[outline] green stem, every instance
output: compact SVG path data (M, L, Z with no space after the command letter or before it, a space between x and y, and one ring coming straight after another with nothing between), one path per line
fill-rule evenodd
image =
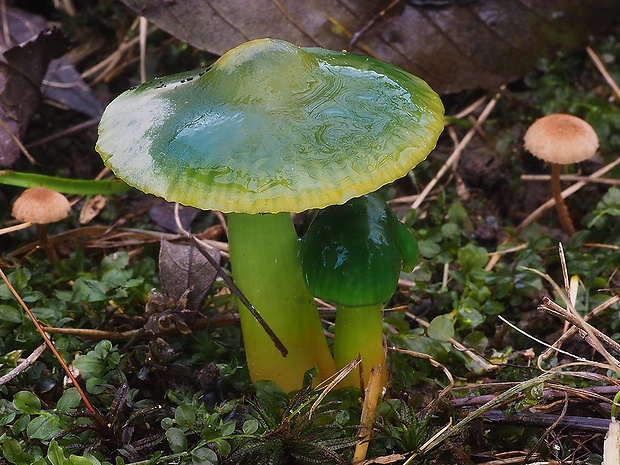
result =
M127 192L132 188L124 182L118 179L108 180L90 180L63 178L32 173L17 172L8 170L0 170L0 184L10 185L27 188L39 187L43 187L66 194L87 195L109 195Z
M252 380L272 380L287 392L301 388L304 375L309 369L318 368L320 380L332 375L335 369L313 298L307 289L301 271L297 255L298 240L290 215L286 213L255 215L232 213L228 215L229 243L232 270L235 283L282 341L289 352L284 358L269 337L245 307L241 304L239 310L248 366Z
M348 307L338 306L336 314L334 356L337 368L339 369L345 366L355 358L361 356L364 374L364 381L367 385L372 367L380 365L384 362L385 355L383 345L382 316L382 304L368 306L356 307ZM347 376L341 385L360 387L360 376L359 368L357 368Z

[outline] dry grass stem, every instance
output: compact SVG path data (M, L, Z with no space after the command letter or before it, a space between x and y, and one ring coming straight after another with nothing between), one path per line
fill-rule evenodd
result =
M600 58L592 48L589 45L586 50L591 60L615 94L617 98L620 98L620 88L608 71Z
M468 116L480 108L484 103L486 99L484 96L479 98L459 112L454 115L454 118L459 119L463 118Z
M462 433L470 423L479 418L485 413L501 405L515 396L526 390L530 389L540 384L547 383L561 374L549 372L517 384L480 407L453 426L449 426L443 429L441 433L428 440L423 446L406 461L404 465L410 465L416 457L433 449L452 436Z
M539 357L541 360L545 360L552 355L556 348L561 347L562 343L574 335L578 330L577 326L572 326L565 331L560 338L553 343L549 349L545 350ZM583 317L586 322L593 318L608 308L620 302L620 297L614 296L598 306Z
M527 249L529 247L529 243L525 243L517 246L511 247L506 249L498 250L489 253L490 258L489 262L485 265L484 270L488 271L492 270L497 263L501 258L503 256L507 254L516 252Z
M455 148L453 152L448 159L433 178L427 185L416 199L411 206L411 209L417 209L448 170L457 165L461 154L476 133L478 127L484 123L492 111L499 100L504 87L503 86L487 104L476 121L476 123L466 134L460 142Z
M527 337L533 341L548 348L552 348L551 345L535 337L500 315L497 315L499 319L514 330L518 332ZM580 361L587 362L587 360L581 357L575 355L571 353L558 348L555 348L556 351Z
M437 368L443 371L449 382L447 386L443 388L437 396L424 410L427 411L432 411L435 405L446 396L447 396L454 386L455 382L451 373L444 365L437 361L431 356L427 354L398 348L390 348L389 351L407 355L412 357L421 358L429 361L433 367Z
M4 119L0 118L0 125L4 130L10 137L17 146L22 153L28 160L33 165L37 164L36 160L35 160L28 150L21 141L19 137L13 133L13 131L9 128Z
M140 71L140 79L142 83L147 82L146 61L146 51L148 31L148 22L146 18L140 15L139 20L139 31Z
M586 332L589 338L588 343L598 352L602 355L616 373L620 376L620 362L609 353L604 346L595 332L593 327L585 322L582 316L577 312L566 291L561 288L548 274L533 269L529 269L546 280L554 289L556 293L565 303L568 310L578 323L579 328ZM569 290L570 286L568 279L568 272L566 265L562 244L560 242L559 247L559 251L564 279L564 288ZM549 298L546 302L552 302Z
M539 309L551 315L561 318L565 320L577 328L582 333L581 338L596 349L596 345L594 344L590 335L591 334L613 350L620 353L620 344L591 325L586 322L583 318L579 319L571 312L560 306L547 297L543 298L543 304L539 306ZM556 346L552 350L560 351ZM620 367L620 362L616 362Z
M620 179L598 178L594 178L591 176L567 175L561 175L560 178L561 181L578 181L588 183L598 184L602 184L614 186L620 186ZM520 179L524 181L540 181L549 182L551 175L540 175L524 174L526 175L521 175Z

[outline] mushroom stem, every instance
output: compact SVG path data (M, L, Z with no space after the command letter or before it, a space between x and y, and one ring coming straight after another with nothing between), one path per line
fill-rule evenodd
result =
M385 354L383 346L382 304L368 306L352 307L338 306L336 314L334 349L334 357L337 369L340 369L348 364L355 358L360 357L362 361L364 380L364 385L368 385L371 368L382 365L385 361ZM360 387L360 372L359 367L354 370L341 382L340 386L349 386Z
M560 177L561 165L557 163L552 163L551 186L559 221L562 228L570 237L575 234L575 228L567 206L561 194L562 191L560 181Z
M298 238L289 213L255 215L239 213L232 213L228 215L229 247L234 280L240 289L288 349L288 355L284 358L263 329L245 306L239 304L239 310L248 366L252 380L272 380L287 392L300 389L306 372L317 367L319 380L325 379L335 371L335 366L328 347L314 300L305 285L298 258Z
M55 249L50 242L47 234L46 225L44 224L37 224L36 226L37 234L40 246L45 252L51 267L53 268L56 262L58 257Z

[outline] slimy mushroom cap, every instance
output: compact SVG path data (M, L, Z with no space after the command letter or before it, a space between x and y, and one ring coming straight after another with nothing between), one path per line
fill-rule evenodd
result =
M422 80L390 64L364 56L315 48L303 48L277 39L259 39L240 45L224 55L206 70L159 78L123 93L108 106L101 119L97 149L107 165L122 179L140 190L187 205L226 212L259 213L297 212L337 204L370 192L402 176L424 159L434 147L443 128L443 106L437 94Z

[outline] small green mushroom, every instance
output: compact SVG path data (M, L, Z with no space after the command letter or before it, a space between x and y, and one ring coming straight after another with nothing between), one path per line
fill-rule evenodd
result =
M290 213L346 202L405 175L432 150L443 127L443 107L437 94L423 81L394 66L368 57L316 48L302 48L278 39L259 39L238 46L221 57L207 70L155 79L123 93L106 108L99 127L98 152L115 174L136 188L186 205L228 212L231 265L236 284L288 349L288 357L283 357L260 326L243 306L239 309L249 369L253 380L270 379L287 391L300 388L305 371L317 367L320 379L332 374L334 366L311 294L306 288L297 257L298 244Z
M319 213L303 238L300 250L300 258L305 279L312 294L321 299L337 305L334 350L334 355L337 368L342 368L357 357L361 356L366 384L371 368L384 363L382 312L383 304L391 298L397 286L401 269L411 271L418 261L418 246L411 230L401 223L387 204L376 195L366 195L349 201L342 205L328 207ZM345 385L359 386L359 372L356 368L344 381Z

